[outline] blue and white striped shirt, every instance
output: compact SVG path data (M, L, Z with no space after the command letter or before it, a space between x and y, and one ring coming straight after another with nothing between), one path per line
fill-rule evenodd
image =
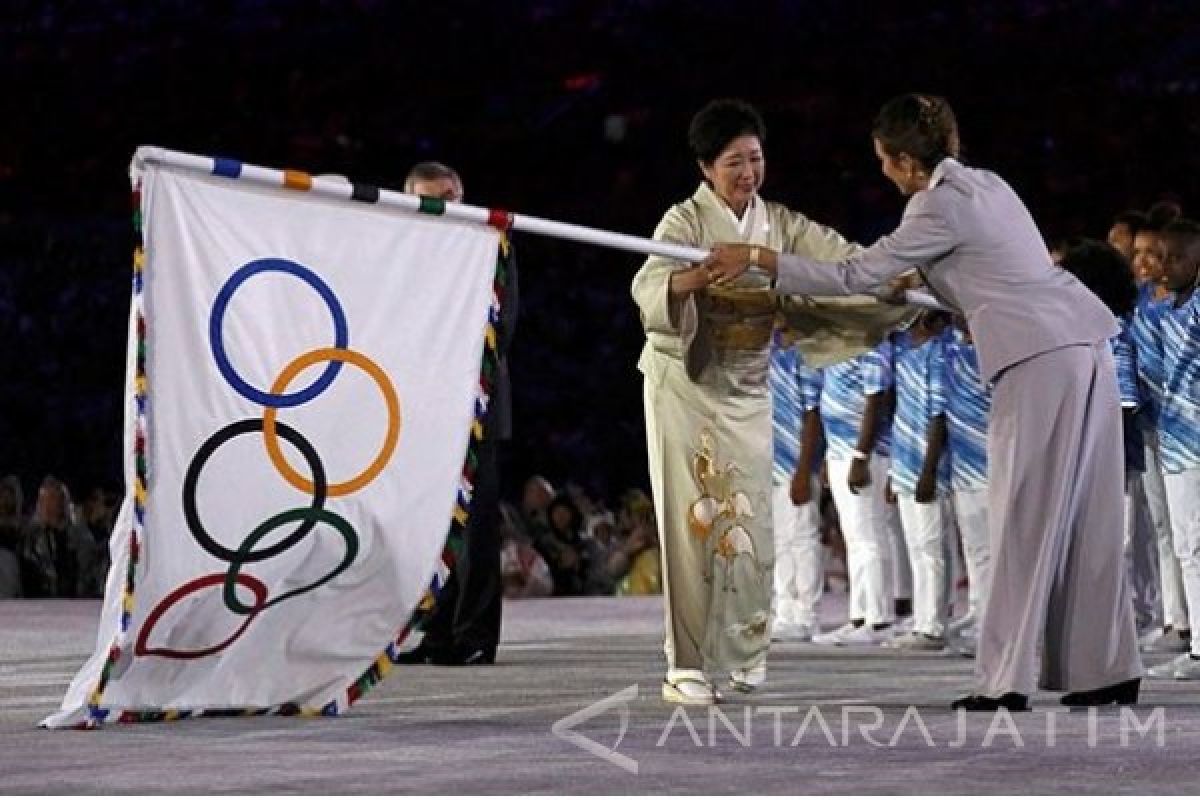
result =
M929 433L933 420L947 411L947 394L945 382L945 354L944 339L936 336L919 345L914 345L911 334L906 333L896 337L894 354L895 370L896 406L892 429L892 443L890 475L893 493L904 495L914 495L922 472L928 447ZM936 489L939 496L947 493L951 486L951 467L948 450L942 453L938 463Z
M1159 451L1164 472L1173 474L1200 467L1200 292L1196 292L1179 308L1168 308L1161 319L1164 382L1159 421Z
M949 445L952 469L952 485L955 490L978 490L988 485L987 432L991 406L991 391L982 379L975 346L959 329L952 329L947 336L946 344L948 387L947 418Z
M1130 330L1131 337L1136 358L1137 371L1141 390L1142 411L1138 414L1144 426L1154 428L1157 424L1163 379L1163 358L1161 337L1161 317L1171 305L1171 299L1156 300L1154 296L1155 284L1149 281L1141 284Z
M824 368L824 379L820 402L820 411L824 427L828 460L850 460L856 448L865 410L867 396L889 390L893 384L892 344L884 341L874 349L856 357ZM890 427L885 419L878 419L879 428L874 445L874 453L887 456L889 450Z
M1139 409L1143 407L1143 395L1137 371L1137 357L1133 343L1130 323L1124 318L1118 318L1120 332L1109 340L1110 349L1114 358L1119 393L1122 409ZM1122 414L1124 461L1126 471L1145 472L1145 453L1143 429L1146 420Z
M1109 340L1110 348L1115 362L1120 399L1123 408L1135 408L1139 406L1141 397L1138 385L1137 363L1129 327L1125 320L1118 318L1120 332Z
M771 344L768 379L772 400L773 450L772 477L777 485L788 485L794 475L799 457L801 429L805 412L819 408L822 383L821 372L804 364L799 352L794 348L783 344L777 332ZM814 464L819 467L819 459L814 459Z

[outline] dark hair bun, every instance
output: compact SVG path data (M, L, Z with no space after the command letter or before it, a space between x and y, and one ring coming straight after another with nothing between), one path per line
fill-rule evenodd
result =
M911 93L893 98L883 105L874 122L873 134L881 143L885 152L894 157L905 152L928 170L932 170L944 157L959 157L960 143L957 122L949 103L940 96Z

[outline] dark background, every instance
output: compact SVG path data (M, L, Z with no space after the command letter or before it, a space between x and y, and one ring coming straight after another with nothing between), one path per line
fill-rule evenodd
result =
M50 471L81 492L94 483L120 487L123 375L132 247L127 168L136 145L149 144L399 187L411 162L436 157L462 171L468 202L648 236L667 207L693 192L698 176L684 137L689 116L713 96L740 96L760 106L768 125L766 194L867 243L896 223L904 201L879 174L868 136L873 113L890 95L915 90L945 94L958 113L968 160L1003 174L1022 195L1047 236L1105 232L1113 212L1173 197L1195 215L1200 157L1200 10L1197 2L1105 2L897 3L844 1L715 3L711 2L281 2L238 0L137 3L5 1L0 15L0 472L17 472L29 490ZM516 436L505 478L509 496L531 472L579 482L601 499L646 480L638 354L643 338L627 286L641 259L624 253L517 235L523 307L514 354Z

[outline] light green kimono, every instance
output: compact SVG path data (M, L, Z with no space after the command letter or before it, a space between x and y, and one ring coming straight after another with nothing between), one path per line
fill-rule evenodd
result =
M715 672L764 665L767 653L774 553L770 504L772 441L770 402L767 377L770 332L778 317L784 316L808 364L820 366L853 357L878 343L886 332L911 320L915 312L865 297L779 300L769 290L769 276L752 267L729 289L698 292L679 302L669 299L669 274L690 265L652 255L636 275L631 288L648 338L638 366L645 376L645 407L650 473L662 544L666 632L665 651L670 669L704 669ZM669 208L653 238L703 248L719 242L744 242L834 262L858 249L835 232L781 206L756 197L740 224L706 183L688 200Z

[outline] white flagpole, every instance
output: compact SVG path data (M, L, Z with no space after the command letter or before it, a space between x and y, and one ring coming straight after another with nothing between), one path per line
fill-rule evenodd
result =
M430 213L419 196L396 191L362 186L337 178L314 176L294 171L266 168L225 159L200 156L152 146L141 146L135 153L130 171L137 174L145 163L154 163L273 188L293 189L318 195L403 210L408 213ZM456 202L438 202L438 216L588 244L693 263L703 260L709 253L706 249L675 244L522 214L489 209ZM907 304L926 308L946 310L929 292L909 289L906 293Z

